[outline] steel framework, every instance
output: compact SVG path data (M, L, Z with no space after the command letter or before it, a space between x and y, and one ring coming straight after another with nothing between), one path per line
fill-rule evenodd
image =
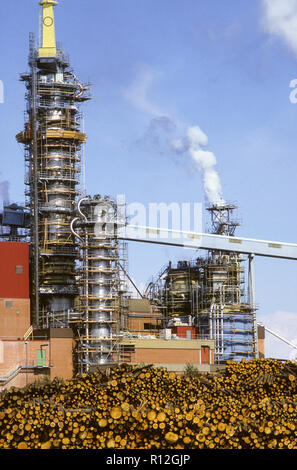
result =
M75 214L77 196L80 194L81 150L86 140L86 135L80 131L81 119L79 104L91 98L87 92L89 87L80 83L71 69L63 52L55 48L42 48L36 49L35 36L30 34L30 73L21 75L21 80L25 82L27 91L26 96L27 107L25 121L25 129L16 136L18 142L24 144L26 169L25 183L28 188L26 192L27 204L31 214L31 227L30 236L32 252L33 279L32 292L34 298L33 311L35 327L43 325L47 313L59 316L64 315L73 308L78 291L75 279L75 263L77 256L77 246L70 230L70 223ZM43 9L53 8L56 2L42 2Z
M118 206L110 197L101 198L99 195L92 198L88 196L79 200L78 205L78 216L71 221L71 231L78 241L80 247L81 257L79 282L81 287L77 310L79 317L71 322L76 325L78 345L76 351L78 358L78 368L80 372L88 371L101 365L107 365L119 360L119 336L125 304L125 298L126 286L125 281L120 274L122 264L125 264L126 257L125 253L126 245L117 239L117 229L116 222L118 215Z
M145 294L163 310L166 321L173 317L190 317L194 318L200 334L205 335L215 340L215 359L217 363L244 358L258 357L258 346L254 276L254 256L263 256L290 259L297 259L297 244L238 238L234 236L235 229L238 224L231 216L236 206L228 204L209 208L212 218L212 228L214 233L209 234L188 232L151 227L143 227L128 225L120 229L118 237L127 240L186 247L207 250L208 254L206 258L198 258L193 262L181 261L175 266L170 265L161 271L156 280L151 282ZM244 259L243 254L248 254L248 288L246 291L243 264Z

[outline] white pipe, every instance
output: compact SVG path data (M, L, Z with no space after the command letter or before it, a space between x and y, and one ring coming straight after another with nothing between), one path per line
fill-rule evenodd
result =
M82 202L85 201L86 201L90 198L85 197L83 198L81 198L78 203L78 210L79 214L83 217L86 222L88 221L88 220L85 214L82 212L80 207Z
M223 324L222 320L221 309L220 305L217 305L217 309L218 325L218 336L219 342L218 353L221 354L223 353L222 342L222 338Z
M210 335L210 339L213 339L213 307L215 306L211 305L210 308L210 312L209 325Z
M215 305L214 310L215 328L215 335L216 343L217 355L219 352L219 333L218 322L217 305Z
M75 218L71 221L70 225L70 229L73 235L77 238L83 243L83 239L75 232L73 226L75 222L79 220L79 218Z
M221 305L221 352L223 355L224 347L224 330L223 332L224 324L224 305Z
M297 345L294 344L281 336L275 332L271 330L262 324L258 322L257 325L264 327L266 331L267 331L276 337L289 345L295 349L297 349Z
M253 320L253 332L254 352L256 358L260 357L259 356L258 343L258 335L256 319L256 313L255 288L254 265L254 254L250 254L249 257L249 261L248 282L248 286L249 302L251 306L252 310Z

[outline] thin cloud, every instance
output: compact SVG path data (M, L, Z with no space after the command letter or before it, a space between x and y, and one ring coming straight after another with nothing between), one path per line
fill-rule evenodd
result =
M297 0L262 0L263 9L264 13L262 22L264 30L273 35L281 37L285 43L294 53L297 57Z
M148 114L155 116L162 116L166 114L165 112L161 110L158 106L151 101L149 97L149 92L157 76L156 71L151 67L147 65L142 66L135 79L129 87L125 90L123 94L125 99L136 108Z

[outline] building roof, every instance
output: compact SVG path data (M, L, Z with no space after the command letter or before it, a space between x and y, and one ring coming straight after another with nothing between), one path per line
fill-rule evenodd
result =
M129 299L129 312L139 312L150 313L151 311L151 305L148 299Z

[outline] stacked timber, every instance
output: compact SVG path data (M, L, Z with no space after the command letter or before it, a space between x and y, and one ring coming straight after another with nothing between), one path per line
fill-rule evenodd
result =
M171 449L297 449L297 363L265 359L227 364L225 371L217 375L180 376L165 369L151 366L137 367L123 364L108 371L79 376L65 382L57 379L47 384L33 384L23 389L11 388L0 396L0 448L37 449Z

